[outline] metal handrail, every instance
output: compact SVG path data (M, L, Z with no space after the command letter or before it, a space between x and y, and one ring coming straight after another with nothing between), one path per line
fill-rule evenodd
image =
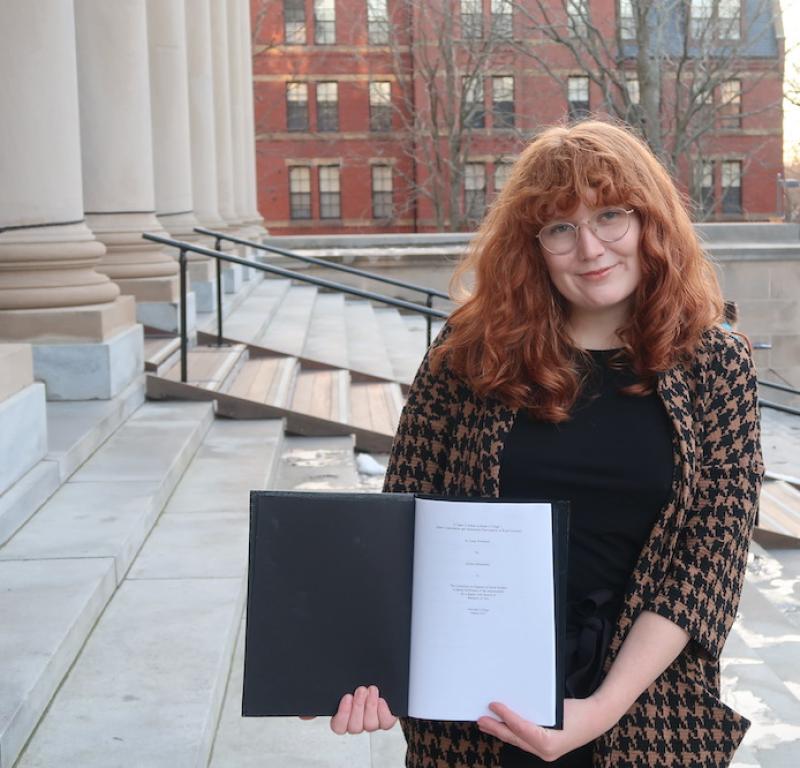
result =
M759 398L759 404L762 408L764 407L793 415L800 416L800 409L793 408L791 407L765 400Z
M181 321L181 381L185 383L188 377L188 341L186 309L187 279L187 253L192 252L215 259L217 266L217 344L223 346L223 325L221 291L221 261L232 263L351 295L423 314L428 318L428 347L431 341L431 326L430 322L431 318L447 319L448 313L430 307L376 293L317 277L301 274L285 268L245 259L184 241L164 237L150 233L143 233L142 237L147 240L179 249L179 256L181 303L180 313Z
M292 258L308 263L344 272L391 285L423 293L429 296L445 299L451 299L447 293L428 287L380 275L346 265L310 256L303 255L278 247L244 239L213 230L197 227L193 230L198 233L214 237L218 242L223 240Z
M783 384L761 380L760 379L756 382L762 386L768 387L796 395L800 395L800 390Z

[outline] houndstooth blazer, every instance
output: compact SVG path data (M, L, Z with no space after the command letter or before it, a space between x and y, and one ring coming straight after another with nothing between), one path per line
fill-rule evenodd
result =
M658 518L635 566L605 662L605 671L611 666L635 618L645 609L664 616L686 630L692 638L681 654L648 688L619 722L595 742L594 768L722 768L728 765L750 722L719 701L719 656L736 615L763 473L755 372L747 347L739 337L715 328L707 330L691 364L677 366L659 375L656 389L673 423L674 471L671 497ZM434 376L425 357L410 390L394 441L383 491L495 497L499 495L500 463L505 440L514 423L516 411L496 400L478 398L465 383L444 368ZM408 744L406 768L499 768L501 742L480 732L474 723L431 721L408 718L401 721Z

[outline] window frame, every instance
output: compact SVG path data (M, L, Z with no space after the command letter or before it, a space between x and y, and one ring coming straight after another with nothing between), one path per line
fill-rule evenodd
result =
M376 220L390 220L394 218L394 196L393 169L391 165L387 164L375 164L370 167L371 186L372 218ZM382 180L376 179L376 171L387 171L387 177ZM377 188L388 180L388 189Z
M491 75L492 91L492 114L493 128L501 130L513 129L515 126L515 91L516 85L514 75ZM505 81L510 79L510 99L505 99L501 100L496 98L498 81ZM503 84L504 89L507 84Z
M589 116L591 108L591 99L590 94L591 88L590 83L590 79L588 75L570 75L567 79L567 92L568 112L570 120L577 120ZM585 84L586 98L579 100L571 98L572 86L576 81L580 81Z
M284 40L284 45L307 45L308 28L305 4L305 0L283 0ZM290 16L297 16L297 18L290 19Z
M311 167L306 165L289 166L288 171L289 201L289 216L290 220L309 220L313 219L312 206L311 175ZM305 171L307 184L308 189L299 191L293 188L293 179L296 171ZM301 215L297 211L307 212L307 215Z
M470 129L485 129L486 123L485 94L483 76L472 77L465 75L462 79L462 116L464 127Z
M313 5L314 31L314 45L332 45L336 44L336 0L314 0Z
M341 166L338 164L324 164L318 166L318 182L319 216L321 220L341 219ZM335 175L330 176L330 181L335 180L335 189L326 189L329 180L325 171L335 171Z
M479 222L483 217L486 210L486 164L482 162L467 162L464 166L463 189L464 218L471 222ZM473 179L479 179L481 185L477 187L469 186ZM474 168L480 168L481 174L470 173Z
M288 132L300 132L309 130L308 87L308 83L301 81L287 81L285 86L286 110L286 128ZM291 93L304 91L305 99L293 98Z
M315 85L317 132L337 132L340 130L339 121L339 112L338 81L318 81ZM335 95L334 99L327 98L321 99L321 95L320 91L322 86L333 86L333 91Z
M385 80L371 80L368 85L369 117L370 131L374 132L387 133L393 130L392 82ZM377 87L372 86L388 85L388 101L383 94L378 99L373 96L378 93Z
M490 12L491 35L497 39L513 39L513 9L512 0L491 0Z
M388 45L390 42L390 27L387 0L366 0L367 8L367 36L369 45Z
M460 16L461 38L464 40L479 40L484 37L483 22L483 6L481 0L460 0L459 6Z
M732 78L721 82L719 89L719 101L718 114L720 121L719 125L721 130L740 130L742 127L742 81L738 78ZM734 94L726 94L727 87L735 83Z
M742 192L743 182L743 164L741 160L723 160L721 163L720 175L721 189L721 213L730 215L741 214L743 210L742 202L743 198ZM726 184L728 173L725 172L732 168L736 168L737 172L735 176L736 184Z

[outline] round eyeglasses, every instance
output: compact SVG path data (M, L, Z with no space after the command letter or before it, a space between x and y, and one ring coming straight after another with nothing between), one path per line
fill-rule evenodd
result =
M630 226L630 218L634 210L615 207L600 210L596 212L584 222L577 224L564 221L553 222L543 227L536 236L543 248L553 255L563 255L573 250L577 244L579 227L587 226L598 239L606 243L616 242L626 235Z

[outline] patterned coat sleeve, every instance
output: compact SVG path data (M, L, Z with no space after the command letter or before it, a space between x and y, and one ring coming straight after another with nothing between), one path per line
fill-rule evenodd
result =
M397 431L393 442L382 492L395 493L410 492L440 494L444 492L445 475L457 409L459 383L444 364L436 374L431 371L429 359L430 349L423 360L412 384L399 420ZM431 349L440 344L448 332L446 325L433 344Z
M758 503L763 470L760 444L756 373L746 344L738 336L720 333L712 336L703 397L702 433L697 444L699 470L692 508L688 511L663 585L647 609L669 619L687 631L703 656L718 660L736 614L745 572L747 555Z

